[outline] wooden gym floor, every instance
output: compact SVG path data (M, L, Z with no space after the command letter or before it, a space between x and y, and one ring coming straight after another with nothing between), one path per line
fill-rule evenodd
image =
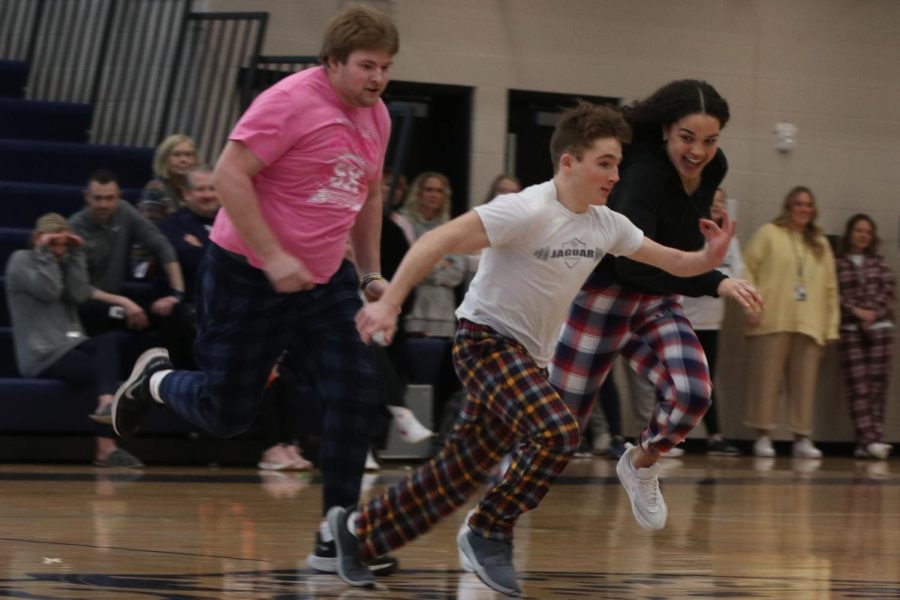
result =
M644 532L633 520L625 494L615 478L614 462L602 458L574 460L538 510L524 517L517 528L515 559L526 598L765 598L769 599L900 598L900 465L896 459L882 463L839 458L816 461L790 459L714 458L691 454L664 462L663 490L669 506L669 523L661 533ZM314 475L260 473L251 469L151 468L132 472L73 466L0 464L0 598L167 599L257 599L344 598L479 599L500 597L459 569L454 539L465 510L455 513L429 534L396 552L402 570L380 581L376 591L353 591L334 576L313 574L304 564L319 517L321 487ZM403 466L393 466L366 478L368 491L402 477Z

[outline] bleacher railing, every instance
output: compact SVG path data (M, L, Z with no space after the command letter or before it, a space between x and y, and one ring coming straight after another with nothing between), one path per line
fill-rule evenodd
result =
M92 104L95 112L90 141L97 143L154 147L167 133L182 132L196 138L206 161L217 154L249 94L249 82L240 79L252 69L261 50L268 13L193 13L191 0L1 0L0 5L0 58L28 61L30 69L26 98Z

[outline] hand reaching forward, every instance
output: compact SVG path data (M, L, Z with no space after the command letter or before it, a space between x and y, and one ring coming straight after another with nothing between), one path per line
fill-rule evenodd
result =
M729 245L736 231L736 221L731 220L727 212L723 210L723 216L721 228L714 221L707 219L699 219L700 230L707 242L704 252L714 266L710 268L716 268L723 262L728 251Z
M264 261L264 271L277 292L286 293L311 290L315 286L312 275L301 261L284 251L280 251Z
M357 329L363 342L369 344L374 338L377 343L382 343L378 338L379 331L383 336L383 346L391 343L396 326L397 317L401 308L379 300L365 305L356 315L355 320Z
M726 278L721 281L718 287L717 292L720 297L730 297L737 301L744 309L748 316L756 316L765 309L764 300L757 290L748 282L742 279ZM758 324L758 318L752 321Z

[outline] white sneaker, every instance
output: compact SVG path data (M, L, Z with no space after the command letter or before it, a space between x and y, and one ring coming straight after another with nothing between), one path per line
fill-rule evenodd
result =
M645 529L656 530L661 529L665 526L667 517L667 507L659 488L658 475L658 463L646 468L635 468L632 459L633 454L640 450L636 448L630 448L623 454L616 467L617 474L630 499L633 513L639 525Z
M380 465L375 459L373 454L371 450L369 450L366 457L365 468L366 471L376 471L380 470Z
M798 458L806 458L815 459L822 458L822 452L817 448L813 444L808 438L802 438L794 442L792 453L793 457Z
M767 436L761 436L754 442L753 453L755 457L769 458L774 457L776 453L772 445L771 439Z
M402 406L388 406L388 410L390 411L396 422L397 430L401 438L408 443L417 443L425 440L435 435L435 433L427 428L418 420L410 409Z
M882 460L886 459L890 456L892 449L892 445L880 442L874 442L866 445L865 450L870 457Z

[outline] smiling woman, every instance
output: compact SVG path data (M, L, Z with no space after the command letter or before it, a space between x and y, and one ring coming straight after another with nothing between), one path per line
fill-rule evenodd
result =
M747 385L746 424L759 432L753 451L757 456L770 457L775 455L770 436L777 424L779 388L785 373L788 378L786 388L789 407L789 429L794 434L793 456L800 458L821 458L822 454L809 439L812 433L816 382L819 363L826 343L838 339L839 309L835 265L830 247L816 221L817 212L814 194L808 187L797 186L786 194L781 215L758 230L749 243L745 256L746 274L768 298L767 311L761 315L747 315L748 350L751 372Z
M750 285L714 270L686 279L624 257L607 256L602 260L576 298L556 351L550 379L584 430L599 388L609 373L616 355L623 354L637 373L654 384L654 412L637 445L623 456L618 468L623 481L636 471L648 481L655 481L655 461L683 440L705 413L710 403L711 383L703 350L675 295L733 297L746 306L755 308L758 298ZM628 217L649 239L682 250L702 249L701 218L709 218L712 199L728 168L724 155L718 148L719 133L729 120L729 105L710 84L692 79L668 83L646 99L625 107L622 113L634 131L634 142L626 149L620 169L621 180L609 196L608 206ZM657 490L632 498L634 514L643 527L657 529L665 526L665 505Z

